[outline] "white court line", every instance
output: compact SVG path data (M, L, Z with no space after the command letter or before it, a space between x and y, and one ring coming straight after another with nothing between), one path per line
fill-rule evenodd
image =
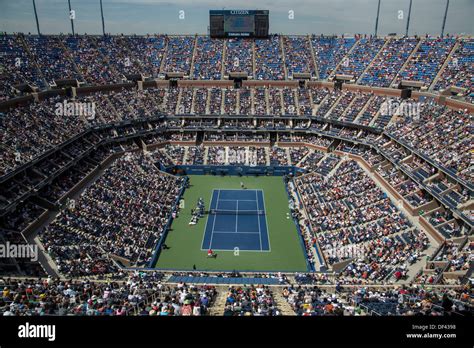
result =
M239 232L238 231L238 212L239 200L237 200L236 203L236 214L235 229L235 233Z
M220 201L233 201L231 202L238 201L244 201L255 202L255 200L243 199L237 199L239 200L233 199L220 199Z
M216 219L215 215L214 217L211 233L211 238L209 248L212 249L212 244L214 232L214 228ZM218 208L219 197L220 193L220 190L218 190L217 202L216 204Z
M252 250L244 249L239 249L239 252L263 252L261 253L271 252L268 250L260 250L256 249ZM234 249L213 249L213 251L231 252L234 252ZM208 249L201 249L203 251Z
M209 223L209 220L210 214L207 214L206 224L205 231L203 234L202 240L201 243L201 250L209 250L207 249L203 249L203 245L205 237L207 233L207 227ZM211 195L209 201L209 209L210 209L212 201L212 197L213 199L215 189L213 189L211 193ZM215 219L214 215L213 218Z
M269 249L268 251L271 251L270 237L268 221L267 220L267 215L265 212L265 219L267 231L267 237ZM262 192L263 208L263 209L266 213L265 205L265 202L264 191L262 190L259 191Z
M261 233L260 226L260 216L258 212L259 211L258 198L258 194L257 190L255 190L256 200L257 209L258 223L258 228L260 244L260 251L262 251L262 237L260 231Z
M234 249L216 249L212 248L212 242L214 234L237 233L248 234L259 234L260 238L260 250L256 249L249 250L243 249L239 249L239 251L244 252L271 252L270 243L268 232L268 224L266 220L267 226L267 236L270 250L262 250L262 244L261 237L262 239L262 234L259 223L259 232L251 232L215 231L214 228L217 215L212 217L214 218L211 235L211 239L209 247L216 251L231 251ZM224 189L219 189L216 203L216 209L218 209L219 201L237 201L237 212L238 210L238 201L249 201L257 203L257 212L258 210L258 191L262 192L262 197L265 210L265 203L263 194L263 190L251 190L256 192L257 200L246 200L224 199L220 199L220 191L240 191L242 190ZM214 195L215 188L211 195L211 202ZM203 235L203 240L201 244L202 245L204 241L204 233ZM208 250L202 248L200 250ZM265 215L265 219L267 219L266 214ZM236 221L238 217L238 213L236 219ZM205 225L207 226L208 221ZM260 219L260 216L257 217ZM237 229L237 222L236 227ZM208 217L209 220L209 214Z

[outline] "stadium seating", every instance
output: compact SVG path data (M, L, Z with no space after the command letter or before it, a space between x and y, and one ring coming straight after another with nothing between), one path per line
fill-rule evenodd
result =
M112 65L109 65L108 62L101 51L97 47L94 38L89 36L67 36L62 38L64 46L71 52L75 64L80 74L87 83L92 84L101 84L112 83L120 81L120 77Z
M282 54L280 44L280 36L274 35L268 40L263 40L259 39L255 40L255 65L256 63L255 79L262 80L282 80L285 78L284 74Z
M410 55L418 43L418 40L413 38L404 38L402 39L395 39L388 42L376 57L367 71L362 76L360 80L360 84L382 87L389 87L396 75Z
M377 38L360 38L354 47L342 61L337 70L336 69L336 74L340 74L351 75L357 79L364 71L368 67L371 62L377 55L380 50L384 44L384 40Z
M228 290L225 306L224 316L276 316L281 315L279 309L276 307L272 291L268 286L258 285L259 286L243 287L230 287Z
M317 36L313 35L311 39L312 45L316 56L319 73L319 77L322 79L328 78L334 71L337 65L352 48L356 41L354 38L345 38Z
M417 50L404 68L398 73L397 81L406 80L423 82L427 86L431 85L439 69L443 64L455 44L455 38L427 38L421 42Z
M222 64L222 55L224 42L221 40L213 40L207 37L199 36L197 39L196 53L194 59L194 69L193 76L195 79L212 80L221 78Z
M128 260L131 264L142 265L150 261L152 249L162 234L174 208L179 191L182 186L182 179L162 175L148 158L137 155L126 157L116 161L108 171L93 185L84 192L72 210L66 209L40 235L43 245L55 260L60 271L71 276L111 273L117 269L111 255ZM111 219L113 213L121 215L121 220ZM152 189L157 196L152 199L149 195ZM117 187L123 187L123 192L117 191ZM160 190L167 192L165 196Z
M162 71L167 72L178 73L182 73L186 75L190 75L191 64L194 46L195 38L187 36L182 36L178 37L167 37L167 47L166 54L164 60L164 67Z
M283 37L283 43L285 55L285 59L287 72L288 77L292 76L296 73L307 73L314 78L315 74L315 69L313 60L311 54L310 48L310 44L308 39L304 37Z
M473 62L474 60L474 40L470 39L466 39L459 42L456 50L451 57L446 67L437 81L434 87L435 90L442 90L452 86L464 88L467 90L463 93L472 102L473 98L472 93L472 82L474 74Z
M23 280L9 280L3 284L4 288L0 313L5 316L50 316L54 315L97 316L196 316L207 315L209 310L218 294L214 286L196 286L184 284L179 284L175 286L160 284L165 274L157 272L149 273L129 273L126 277L127 282L110 281L105 283L86 281L65 281L48 279L40 280L27 279Z
M0 260L1 274L40 277L56 272L61 280L6 280L0 312L5 315L205 315L221 290L205 284L230 285L220 314L232 316L275 316L283 312L278 286L284 284L283 296L296 315L439 315L448 313L441 295L402 287L382 291L350 290L346 297L315 285L440 284L462 284L471 268L472 184L472 104L472 60L473 39L465 38L410 38L299 36L272 35L269 39L212 39L206 36L30 35L0 35L1 92L0 137L0 243L26 244L37 232L43 258L41 263L7 258ZM201 274L197 271L157 273L146 269L158 255L173 219L180 214L177 205L187 181L179 175L189 169L174 166L198 166L208 171L211 166L266 167L266 176L283 166L295 166L291 175L284 176L290 209L286 218L294 220L308 271L290 276L271 273L229 276L229 272ZM403 101L398 90L377 87L392 87L403 80L422 82L426 88ZM352 75L354 80L337 89L332 82L336 74ZM457 289L452 296L461 307L466 305L466 291ZM79 84L70 90L56 85L60 79L75 80ZM71 295L86 287L74 305L66 301L64 291ZM457 96L437 95L452 86L463 88ZM45 290L51 303L47 306L38 305ZM229 79L231 73L246 73L242 81ZM27 293L33 304L27 306L18 295ZM349 255L338 253L352 248L361 254ZM127 267L143 268L143 272L128 273ZM464 274L451 280L445 273ZM93 106L93 115L84 112L84 107ZM137 81L126 80L132 75L141 75ZM124 287L109 279L126 281ZM310 74L298 82L297 74ZM419 106L414 114L404 112Z
M253 75L253 41L244 39L230 39L226 41L226 49L225 72L227 74L234 72L243 72L251 76Z

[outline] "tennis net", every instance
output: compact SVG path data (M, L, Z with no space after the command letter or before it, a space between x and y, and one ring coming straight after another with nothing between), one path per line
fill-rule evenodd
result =
M216 209L212 209L208 212L213 215L265 215L265 211L263 210L230 210Z

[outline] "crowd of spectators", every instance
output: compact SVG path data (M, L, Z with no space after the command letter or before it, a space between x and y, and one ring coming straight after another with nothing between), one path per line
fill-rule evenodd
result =
M252 97L252 93L250 88L243 88L238 92L240 92L239 99L239 114L242 115L248 115L252 114L253 106Z
M163 284L163 274L158 272L133 272L123 275L123 280L119 281L63 280L51 278L37 279L1 279L0 284L3 290L0 302L0 313L4 316L52 316L56 315L67 316L199 316L208 314L208 309L212 306L217 294L215 287L206 285L198 286L184 284L170 285Z
M360 80L361 84L379 87L390 87L393 80L418 43L418 38L401 38L390 40L374 59L369 67L362 76Z
M97 281L85 280L63 280L51 278L27 279L1 278L2 294L0 300L0 314L4 316L52 316L56 315L77 316L197 316L208 315L217 298L217 288L207 285L199 286L182 283L172 285L163 283L163 274L158 272L135 272L123 274L120 280ZM399 315L403 316L422 315L430 316L453 315L472 315L472 307L470 303L472 296L470 286L465 286L458 288L430 288L414 285L404 285L397 287L383 288L359 287L352 289L336 286L336 291L316 286L304 285L288 285L281 290L276 288L272 291L269 287L260 286L244 287L231 287L227 290L226 305L222 316L275 316L281 314L274 300L273 291L280 291L283 297L297 315L305 316L338 315L352 316L367 315Z
M309 215L310 222L315 232L337 230L341 228L348 227L375 220L389 215L394 212L394 208L390 201L383 192L355 161L345 161L341 165L331 178L327 179L317 174L311 174L296 180L304 204Z
M267 99L266 97L267 93L267 89L265 88L255 88L254 91L254 111L255 115L259 115L259 116L263 115L267 115Z
M194 113L198 115L201 115L208 114L207 107L208 94L208 90L205 88L196 88L193 102L194 108Z
M291 163L292 165L296 165L304 158L308 155L310 151L308 148L304 147L291 147L289 150Z
M453 241L447 241L443 244L441 249L438 253L433 259L433 261L438 262L448 262L447 269L446 267L445 272L468 271L473 261L472 256L472 252L474 248L474 243L468 240L463 244L456 243Z
M277 147L276 148L275 146L270 149L269 153L270 159L270 165L280 165L284 166L289 165L289 161L288 154L285 148Z
M413 285L385 288L358 287L353 289L343 288L337 285L336 292L329 289L313 286L291 285L283 288L282 295L288 302L297 315L304 316L332 316L336 315L351 316L364 316L368 315L385 316L409 316L420 315L431 316L454 315L472 315L472 307L470 303L471 296L471 288L467 286L458 289L448 288L426 288Z
M2 71L0 74L0 101L13 97L16 95L13 89L14 86L24 84L29 84L34 87L43 88L46 86L42 75L39 70L38 70L34 61L28 54L22 43L22 38L11 35L0 35L0 66L2 67Z
M87 127L87 123L86 119L77 115L64 115L57 112L56 103L63 103L63 100L59 95L41 102L28 104L12 108L1 117L2 164L0 166L0 174L4 174L29 161L40 155L49 149L64 142L71 137L81 132Z
M315 77L316 72L315 71L314 62L311 53L310 43L308 37L286 36L283 39L283 43L285 58L286 68L288 77L293 77L295 73L305 73L310 74L311 77Z
M235 115L238 113L237 106L238 90L232 88L228 88L224 90L223 89L224 101L224 114L227 115Z
M386 98L382 96L373 96L368 102L368 103L361 115L354 119L354 122L366 126L370 125L380 110L382 103L386 101Z
M272 290L268 286L260 285L255 286L245 287L230 287L227 292L225 305L224 316L278 316L282 314L275 303Z
M311 172L315 171L318 167L319 162L324 158L324 154L320 151L316 150L314 150L305 157L299 164L299 166L309 172Z
M220 115L222 114L221 110L222 104L222 99L223 91L221 88L211 87L209 91L209 113L212 115Z
M349 308L349 305L341 302L337 294L333 292L331 293L328 292L315 286L296 286L292 285L283 288L282 294L288 303L298 316L330 316L351 315L352 313Z
M313 109L313 107L311 99L311 91L308 89L304 88L298 88L297 91L298 109L299 107L298 114L301 115L312 115Z
M413 117L406 117L393 124L388 127L388 131L395 136L407 143L421 153L431 158L438 163L467 181L472 181L472 175L469 168L470 164L470 152L472 145L470 123L471 117L467 110L450 110L445 107L437 105L429 105L422 108L419 120L413 120Z
M167 156L171 159L173 163L177 165L181 165L184 163L185 149L185 148L181 146L167 145L161 150L165 153L166 157Z
M326 115L327 118L334 119L341 119L345 111L352 103L356 98L358 93L350 91L345 91L341 96L335 103L332 107L331 112Z
M326 95L324 99L319 103L317 103L318 107L316 112L316 116L322 117L326 117L326 115L339 99L341 96L341 91L339 90L333 90L326 94Z
M271 88L273 89L268 89L268 106L269 114L277 116L282 114L283 108L282 94L282 90L280 89L275 89Z
M354 121L361 111L369 101L372 96L372 95L368 93L364 94L360 93L357 93L351 104L347 106L347 107L343 113L339 118L339 120L346 122L354 122Z
M296 98L295 94L296 90L294 89L288 88L284 88L282 91L284 110L283 114L285 115L292 116L297 115L298 111L298 109L296 105Z
M255 79L262 80L282 80L285 78L284 74L282 53L280 45L280 35L273 35L268 39L255 39Z
M229 165L245 165L247 156L246 148L242 146L231 146L229 147L228 148L228 157L227 155L228 160L227 161Z
M206 36L198 36L196 44L192 75L194 79L205 80L216 80L221 79L222 63L222 58L224 41L219 39L212 39Z
M309 41L305 38L282 38L275 36L269 41L233 40L223 41L197 37L125 37L111 36L21 37L1 36L2 64L20 82L25 80L37 85L61 78L76 78L91 83L119 82L125 74L145 72L157 76L163 56L166 71L182 72L201 79L220 79L222 57L213 53L226 50L226 72L246 70L251 74L254 68L252 58L255 51L255 71L257 78L282 78L284 49L289 76L300 71L315 74ZM384 126L388 123L379 110L384 98L352 91L333 91L309 88L260 88L224 89L214 88L163 88L140 91L125 89L109 94L99 92L66 100L96 103L97 115L93 120L77 114L66 119L55 112L55 103L65 101L58 96L11 109L1 117L2 163L0 173L5 174L86 129L89 125L155 116L163 104L169 114L211 113L220 114L222 105L224 114L267 114L267 108L275 115L311 115L315 104L318 108L316 115L367 125ZM282 165L295 164L317 173L304 176L299 186L309 214L309 223L318 234L317 241L324 248L352 244L364 244L373 259L383 250L390 258L376 266L365 261L353 261L345 271L348 278L369 279L404 278L407 273L400 260L415 262L428 245L422 233L413 229L406 219L375 184L350 162L345 162L329 177L341 161L339 157L303 148L212 146L207 149L207 164L256 165L275 164ZM153 161L132 156L121 160L81 196L73 209L65 209L41 235L42 240L64 274L75 276L116 272L119 259L127 259L133 264L145 264L169 217L181 181L157 171ZM471 117L466 110L453 111L445 107L425 103L420 118L402 117L387 127L388 132L468 182L472 181L471 164ZM416 44L417 39L394 39L381 50L383 39L361 38L348 56L348 65L340 64L340 72L360 75L379 51L373 66L362 77L362 82L377 86L388 85ZM432 81L455 39L425 39L403 73L416 80ZM420 207L433 199L418 184L390 165L376 169L413 207ZM320 74L330 75L335 67L331 57L342 55L335 47L350 51L352 39L311 37ZM204 164L205 150L203 146L167 146L152 158L165 164ZM439 81L440 89L450 80L468 81L471 73L468 65L473 42L462 41ZM39 191L41 197L54 204L94 165L86 162L81 172L55 178L48 187ZM427 216L430 223L446 236L459 236L461 227L449 212L442 209ZM257 128L287 129L291 127L305 129L310 125L305 121L274 118L256 121ZM437 170L414 157L400 166L424 181ZM383 153L400 162L411 153L396 143L381 137L377 143ZM354 138L361 131L313 121L310 126L333 135ZM309 137L292 134L279 136L279 142L304 142L327 147L333 140L316 135ZM172 119L167 121L169 127L217 127L217 120ZM141 188L155 185L168 193L159 197L155 203L142 207L136 200L144 197ZM461 188L454 187L443 194L456 206L470 199L470 193ZM236 130L233 134L221 134L219 141L269 141L268 137L249 136ZM219 120L221 128L251 129L255 127L254 120ZM451 270L466 269L466 252L458 257L446 252L451 259ZM29 64L34 60L35 68L10 65L15 54ZM120 228L110 218L114 212L129 222ZM67 163L67 157L59 153L54 159L58 168ZM126 211L115 204L129 204L146 210ZM122 150L138 149L137 142L119 144ZM136 50L162 52L148 59ZM406 249L415 248L417 258L407 257ZM118 131L117 137L133 133L133 129ZM196 51L194 68L191 72L192 51ZM353 146L348 151L363 154L362 150ZM461 63L459 78L453 65ZM44 167L45 173L52 174L52 167ZM341 143L340 149L346 151L348 143ZM371 161L382 157L370 154ZM429 67L428 72L420 68L424 64ZM141 70L153 63L153 69ZM138 188L127 188L134 182ZM152 172L144 179L143 172Z
M139 73L146 77L158 77L159 75L161 64L164 55L166 44L166 35L152 35L140 36L134 35L132 36L121 36L124 47L132 54L135 62L140 66Z
M472 81L474 77L474 69L473 65L474 57L474 39L467 39L465 40L459 41L458 46L453 54L434 87L435 90L442 90L452 86L454 86L467 89L460 93L467 96L469 101L473 101Z
M230 73L237 72L241 72L245 73L250 76L253 76L253 40L247 39L237 39L231 38L225 41L226 48L225 63L225 72L227 76Z
M267 164L266 153L265 148L261 147L258 147L250 146L248 150L249 165L254 166L261 165L265 165Z
M311 40L312 46L314 50L319 73L319 79L327 79L333 72L337 65L347 54L356 42L356 38L350 38L330 36L331 37L312 35Z
M102 53L98 49L94 38L86 35L82 36L74 36L70 35L62 38L63 44L71 53L78 71L87 83L92 84L107 84L119 82L120 79L117 72L113 69L112 65L109 65Z
M368 315L391 315L408 316L419 315L430 316L453 315L457 314L466 315L472 315L472 307L470 303L471 297L471 290L469 286L457 289L449 288L437 288L427 289L426 287L413 285L414 286L402 286L394 288L378 289L374 289L363 287L353 290L348 296L348 302L357 308L356 313L362 310L362 313Z
M181 88L180 91L180 95L179 104L177 112L179 114L191 114L192 112L193 103L194 91L196 91L192 88Z
M121 36L116 36L106 35L101 37L96 37L96 42L97 48L104 57L107 62L117 73L122 80L128 75L140 74L142 71L141 63L136 56L137 52L128 50Z
M405 66L397 75L396 82L403 80L419 81L424 83L427 86L431 85L439 70L451 51L456 41L454 38L450 37L441 38L425 37L420 44L417 50Z
M205 36L129 35L108 35L102 36L80 35L2 35L0 45L2 65L5 69L2 98L15 96L12 86L23 83L28 83L42 89L60 79L73 79L90 84L118 83L131 75L140 74L146 77L157 77L169 72L182 73L192 79L205 80L218 80L223 78L222 69L226 75L232 72L244 72L256 80L285 80L285 69L290 79L296 73L309 73L311 77L326 79L337 73L354 75L361 84L388 88L392 81L409 80L421 81L428 85L432 83L454 45L459 45L434 86L435 90L444 89L452 85L466 89L460 92L470 101L472 92L469 83L473 74L471 65L473 40L469 38L457 39L449 36L444 38L424 37L411 37L385 39L358 35L354 37L318 36L305 37L272 35L267 39L232 38L225 40ZM419 42L419 46L411 59L411 54Z
M75 79L82 82L82 78L77 72L73 63L71 55L68 51L64 50L60 38L53 36L42 36L26 36L25 38L30 52L44 77L49 85L53 85L55 80L66 79Z
M312 94L318 89L245 88L241 89L201 88L154 88L142 90L128 89L124 88L113 93L96 92L88 95L80 95L73 99L50 98L33 104L12 108L2 120L4 128L11 129L10 134L15 135L10 141L8 135L4 137L3 145L7 150L3 155L5 172L35 157L30 151L40 154L53 144L59 144L66 139L66 135L77 133L93 125L130 119L154 117L164 111L171 114L179 113L220 114L222 103L226 114L266 114L266 100L268 96L270 113L291 115L313 113L312 100L320 98L321 93ZM453 111L441 106L424 103L421 108L420 120L415 120L411 117L399 118L388 127L388 131L396 137L412 146L461 178L467 181L471 179L469 167L470 132L469 125L469 114L464 110ZM382 126L390 120L391 116L386 120L376 109L382 104L383 97L351 91L326 91L317 108L316 115L367 125ZM333 136L352 138L367 137L369 133L316 120L260 119L255 125L254 120L240 120L232 119L224 120L219 123L214 119L193 120L170 119L166 121L169 127L202 128L200 127L251 129L255 128L274 129L310 129L319 133L327 133ZM92 105L96 111L93 116L78 114L67 118L74 122L62 123L60 118L55 115L58 103ZM379 145L382 152L399 161L409 155L409 151L394 142ZM32 123L30 119L39 117L42 124L40 132L30 133L29 128L17 126L21 122ZM55 131L48 137L41 134L42 129L61 129L66 127L66 132L59 131L56 139ZM413 169L415 175L424 175L424 168ZM23 138L30 141L25 144L19 144ZM29 132L24 138L19 133ZM31 110L29 114L23 112L27 109ZM359 114L360 110L365 108L364 112ZM435 140L431 141L433 135Z
M114 162L97 181L85 190L73 205L68 205L39 235L45 249L55 261L60 272L65 275L72 276L93 275L110 273L117 270L115 260L126 259L132 265L143 266L149 262L155 245L163 233L172 215L176 213L176 203L180 190L184 183L183 179L164 174L156 168L152 159L142 154L128 154L114 161Z
M327 261L331 264L343 261L351 257L355 258L343 272L343 278L358 282L362 279L373 281L386 281L403 279L407 277L409 265L418 261L430 244L428 239L424 233L414 229L409 220L394 205L382 190L376 186L372 179L353 161L344 161L337 169L333 176L325 178L317 174L309 174L295 179L295 183L298 190L307 215L307 220L303 218L303 227L307 227L317 238L318 244L325 253ZM348 252L347 246L361 245ZM411 255L408 250L417 250Z
M226 152L226 148L221 146L211 146L207 148L208 152L207 164L212 165L221 165L226 163L226 157L227 159Z
M162 74L164 72L182 73L187 76L191 75L190 74L191 65L194 47L195 37L191 36L175 36L171 37L167 37L167 48L165 56L163 69L161 69Z
M409 266L419 261L430 244L430 241L424 232L414 229L396 236L388 236L372 240L364 244L360 255L356 256L341 273L341 278L345 278L346 281L357 283L372 282L387 282L391 283L408 278Z
M189 164L200 165L204 164L204 148L201 146L192 146L188 148L188 154L186 158L185 159L185 164Z
M360 38L348 55L342 59L336 71L336 74L342 74L354 76L355 80L361 75L381 49L385 42L385 40L380 38L370 37L363 37L365 38Z

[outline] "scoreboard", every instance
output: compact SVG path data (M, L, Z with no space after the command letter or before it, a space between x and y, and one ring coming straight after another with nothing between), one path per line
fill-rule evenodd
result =
M269 27L269 10L210 10L210 37L256 37L263 38L268 37Z

